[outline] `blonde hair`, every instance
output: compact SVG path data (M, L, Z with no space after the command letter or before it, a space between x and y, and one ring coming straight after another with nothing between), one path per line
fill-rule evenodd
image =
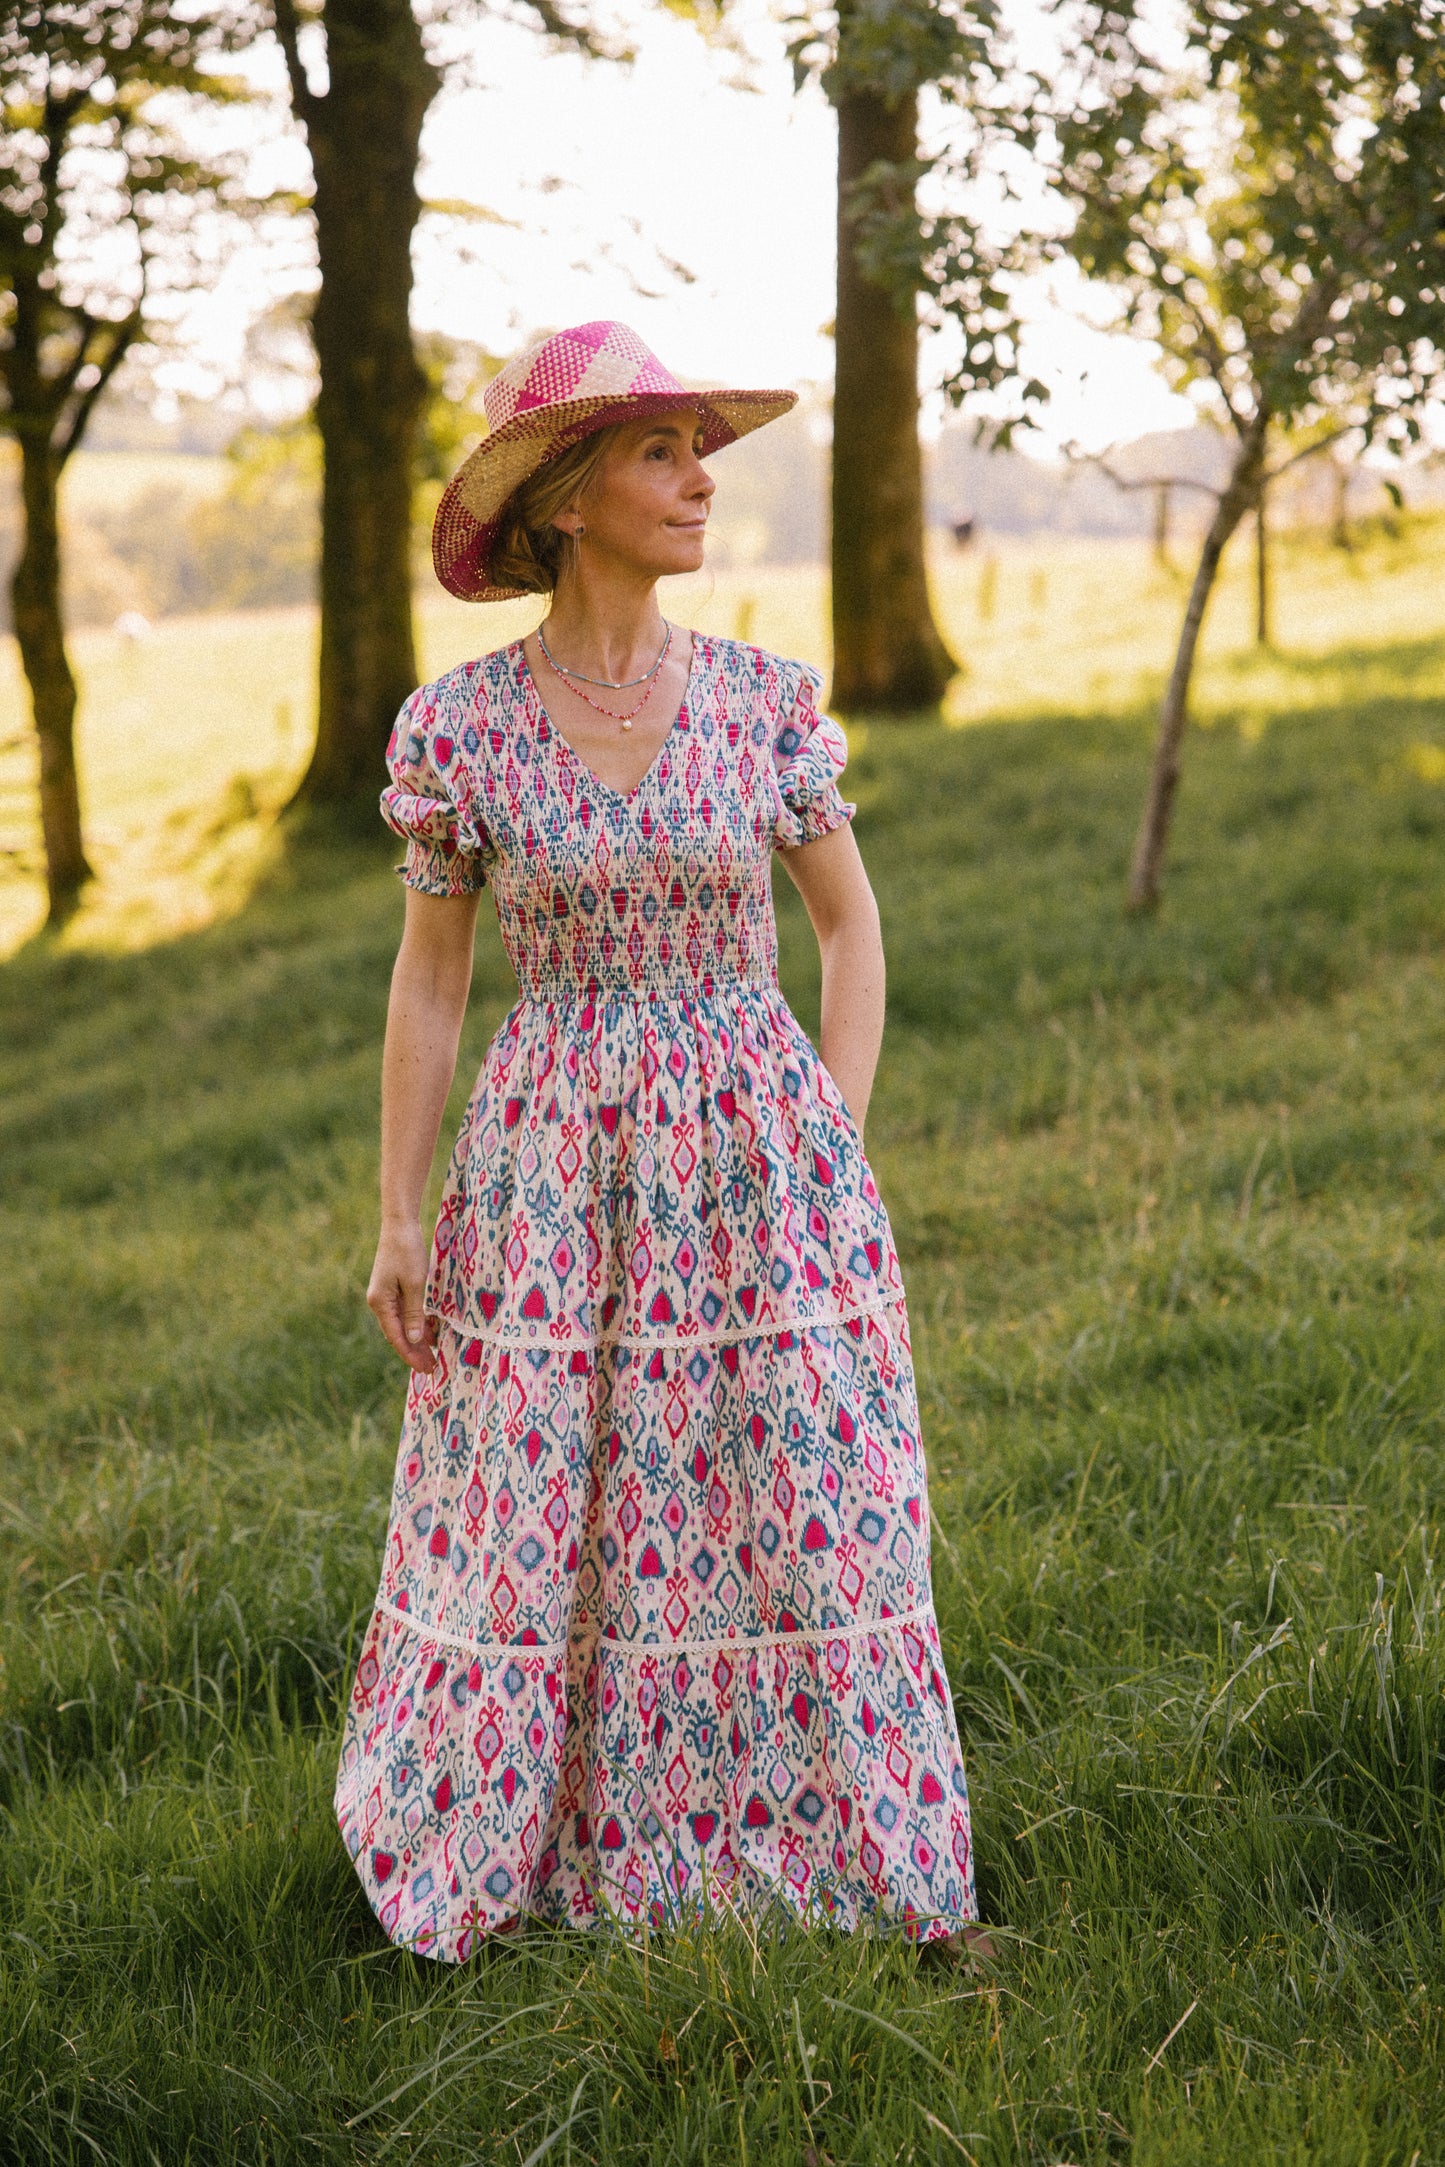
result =
M621 423L593 432L543 465L515 490L502 509L497 541L488 558L487 575L493 584L547 595L556 589L569 537L553 524L555 517L587 489Z

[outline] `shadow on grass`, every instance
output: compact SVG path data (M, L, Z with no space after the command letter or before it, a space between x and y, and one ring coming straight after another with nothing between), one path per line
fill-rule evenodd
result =
M1313 651L1271 650L1268 659L1302 681L1329 679L1342 697L1413 698L1418 688L1433 680L1437 684L1445 667L1445 640L1438 637L1392 641L1378 644L1333 646ZM1245 677L1258 670L1260 657L1256 648L1241 648L1210 663L1215 675Z
M0 973L0 1362L12 1398L0 1559L8 1640L0 1764L6 1816L0 2116L16 2158L130 2160L564 2156L560 2139L606 2161L1038 2159L1409 2161L1439 2157L1445 1627L1435 1574L1442 1358L1438 1241L1414 1234L1438 1187L1438 973L1400 960L1439 941L1445 796L1402 764L1422 707L1395 697L1279 720L1259 744L1216 730L1190 742L1167 908L1152 926L1124 921L1121 879L1147 754L1148 718L858 730L850 786L888 927L894 1025L870 1141L901 1201L935 1506L940 1627L965 1733L985 1911L1007 1929L996 1975L939 1982L866 1937L664 1936L639 1949L529 1932L447 1975L384 1945L336 1835L331 1808L338 1708L374 1583L401 1386L358 1300L372 1217L377 1053L401 903L390 844L303 832L245 910L204 932L115 959L38 946ZM487 912L458 1096L511 985ZM1008 1090L1011 1125L889 1143L914 1095L931 1120ZM785 981L806 1014L817 949L784 882ZM1073 1089L1075 1120L1038 1144L1024 1124L1056 1115ZM1353 976L1368 981L1342 1014L1317 1004Z
M80 1440L128 1422L143 1436L307 1416L342 1420L397 1396L395 1368L361 1302L373 1231L380 1042L402 911L395 839L383 833L361 840L311 815L286 822L286 850L236 916L145 950L110 956L39 938L0 969L0 1219L6 1239L0 1270L3 1424L31 1439ZM490 918L478 943L476 990L458 1071L464 1080L514 989Z
M1155 925L1124 922L1120 899L1155 718L1148 699L1116 717L1054 715L947 727L937 709L904 718L849 716L855 743L847 790L860 801L858 832L889 923L895 994L918 1020L971 1030L1022 999L1042 1011L1145 985L1193 1004L1225 988L1325 993L1358 965L1358 946L1412 947L1441 921L1436 842L1445 828L1445 789L1403 772L1401 758L1425 721L1445 727L1445 697L1415 695L1445 654L1438 638L1275 658L1296 678L1344 680L1344 696L1272 721L1266 745L1204 727L1188 739L1163 916ZM344 1005L346 982L390 955L401 913L397 886L381 877L400 853L370 809L290 808L279 825L282 848L239 912L206 928L119 956L73 950L43 932L0 968L0 1025L12 1050L43 1048L72 1014L88 1014L96 1044L105 1032L93 1004L145 1002L147 991L201 986L264 952L291 958L282 975L289 996L310 952ZM506 968L483 935L481 990L506 991ZM1257 667L1251 650L1216 665L1240 676ZM272 1049L282 1053L279 1012L271 1018Z
M1006 1022L1033 1028L1099 1002L1193 1014L1220 1000L1322 999L1366 973L1374 956L1433 947L1445 926L1445 789L1409 771L1403 756L1425 722L1445 728L1445 703L1394 696L1322 707L1278 719L1258 745L1221 730L1196 731L1187 746L1164 908L1152 922L1125 919L1123 887L1153 721L1149 713L944 727L936 714L900 722L859 718L847 783L886 925L892 1028L974 1036ZM283 851L236 916L136 953L77 952L43 935L0 969L0 1039L6 1047L0 1157L11 1196L98 1203L162 1181L183 1181L193 1198L213 1182L238 1210L288 1180L307 1190L317 1152L373 1136L376 1062L402 905L395 838L308 808L285 817ZM490 911L481 913L474 1001L461 1072L514 989ZM789 884L779 882L784 980L808 1020L816 998L817 950ZM1379 653L1347 649L1301 668L1380 668ZM1419 672L1439 643L1412 642L1397 650L1401 676Z
M89 1435L119 1416L151 1434L184 1418L215 1424L379 1408L397 1382L360 1304L371 1240L379 1049L402 906L393 837L310 811L287 816L283 850L243 911L204 930L117 957L81 952L42 938L0 969L0 1161L11 1264L1 1269L9 1419L30 1434ZM1067 1088L1067 1019L1106 1008L1143 1036L1189 1015L1270 1009L1281 996L1316 1002L1365 977L1381 958L1435 948L1445 927L1445 790L1412 774L1401 755L1421 730L1421 702L1383 698L1280 718L1256 746L1218 729L1190 740L1164 909L1154 922L1128 922L1122 909L1125 868L1148 751L1148 715L944 727L937 717L857 728L848 785L885 919L893 1056L940 1041L969 1051L949 1089L991 1097L988 1068L1014 1066L1019 1106L1044 1121ZM489 1036L516 992L490 910L482 911L473 995L447 1134ZM816 1020L817 948L791 884L779 881L783 979L807 1026ZM59 1312L86 1324L59 1348L51 1322ZM1445 700L1422 710L1445 730Z
M1011 1016L1041 1021L1099 999L1196 1011L1221 998L1324 997L1357 979L1377 952L1418 952L1445 930L1445 790L1410 773L1402 756L1423 725L1445 727L1445 701L1379 696L1280 716L1259 745L1222 730L1197 730L1187 743L1163 910L1154 921L1126 921L1123 903L1126 868L1145 777L1154 717L1146 707L1120 718L1076 717L942 729L936 723L872 724L861 734L848 779L860 806L859 833L884 909L893 1023L972 1034ZM801 957L799 918L790 912L790 959ZM1367 658L1343 649L1334 664L1367 668Z

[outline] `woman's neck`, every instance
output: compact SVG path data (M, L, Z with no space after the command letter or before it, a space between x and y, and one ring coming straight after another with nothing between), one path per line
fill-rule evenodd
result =
M651 667L667 635L667 626L656 597L655 583L622 586L564 575L557 588L544 624L547 646L559 662L592 676L618 682Z

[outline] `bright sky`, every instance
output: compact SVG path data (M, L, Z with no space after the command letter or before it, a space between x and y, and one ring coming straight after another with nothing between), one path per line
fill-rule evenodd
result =
M431 200L466 200L507 223L428 220L418 240L415 321L510 353L535 331L589 318L618 317L632 324L678 374L760 386L828 383L832 345L821 329L833 313L835 148L832 115L818 91L794 94L781 30L762 0L745 0L733 13L747 55L707 45L693 29L659 9L635 15L636 62L625 68L546 51L537 37L494 16L451 36L472 81L453 83L434 104L423 143L423 194ZM1048 439L1077 439L1093 447L1189 421L1191 409L1170 394L1140 342L1106 336L1083 321L1084 294L1067 309L1042 292L1029 301L1035 319L1027 363L1055 389ZM206 340L222 346L264 298L269 272L258 254L236 264L209 306ZM299 149L276 143L258 168L267 183L305 178Z

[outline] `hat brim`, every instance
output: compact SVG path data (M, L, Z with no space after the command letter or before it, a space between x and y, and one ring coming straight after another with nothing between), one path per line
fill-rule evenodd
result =
M529 590L493 583L488 574L488 560L496 542L505 505L516 489L551 459L589 435L615 423L692 405L702 414L703 458L787 413L797 402L797 393L781 390L682 390L675 392L596 396L547 406L518 415L476 447L444 490L432 527L432 557L438 579L449 592L464 600L481 602L517 598Z

